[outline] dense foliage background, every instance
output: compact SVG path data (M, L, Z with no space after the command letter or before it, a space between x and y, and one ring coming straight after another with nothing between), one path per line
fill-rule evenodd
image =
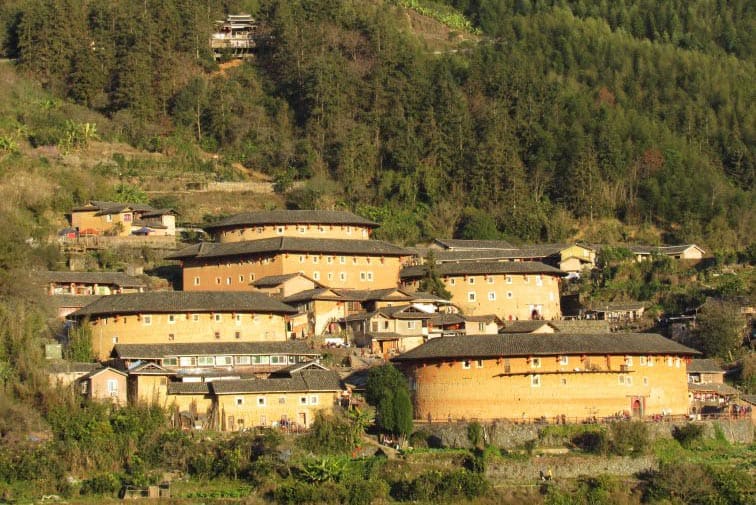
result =
M752 2L623 0L619 2L458 0L444 2L285 0L238 1L126 0L121 2L37 0L4 2L0 19L5 28L5 53L18 58L19 66L59 95L107 114L115 121L114 136L146 148L164 151L174 138L276 176L292 207L346 205L383 222L383 238L412 242L435 236L505 237L526 241L555 241L578 236L593 221L616 220L628 226L657 228L656 241L695 241L732 251L747 246L754 217L754 43ZM252 11L266 28L256 59L249 64L219 72L206 47L213 20L238 11ZM411 5L456 27L451 21L465 15L468 32L449 30L441 23L418 22L419 16L396 5ZM605 231L588 239L623 240L622 232ZM289 190L292 180L307 180L304 188Z

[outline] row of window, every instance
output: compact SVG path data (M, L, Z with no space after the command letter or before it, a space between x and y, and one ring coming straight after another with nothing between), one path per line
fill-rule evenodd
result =
M631 375L620 374L618 377L618 384L626 386L633 386L633 381ZM540 387L542 383L541 375L537 374L530 376L530 383L531 387ZM560 377L560 385L568 385L568 380L564 377ZM649 381L648 377L643 377L642 380L645 386L649 385Z
M193 322L200 322L202 314L198 313L194 313L192 314L167 314L167 324L174 324L178 321L186 320L190 320ZM143 325L148 326L152 324L154 315L148 314L138 316L141 320ZM244 315L242 314L233 314L229 317L238 325L241 325L243 321ZM215 322L223 322L223 314L219 313L212 313L210 316L211 320ZM250 315L252 322L257 323L260 321L260 316L256 314L252 314ZM104 324L107 324L107 319L104 319ZM126 317L124 317L124 322L126 321Z
M323 233L333 228L333 225L329 225L327 230L325 225L317 225L316 229L318 232ZM296 228L299 233L306 233L309 229L309 225L297 225ZM353 226L340 226L339 228L348 235L352 234L353 230ZM287 227L283 225L275 226L275 230L277 234L283 234ZM265 227L256 227L255 229L258 234L262 234L265 230ZM239 235L243 235L246 230L244 229L240 229L235 232ZM368 235L368 231L363 228L362 233L363 237ZM225 235L230 235L234 232L233 231L225 232Z
M213 366L220 367L238 365L286 365L304 361L306 358L293 355L239 355L233 356L224 355L220 356L189 356L165 358L162 359L162 366L175 367Z
M467 282L468 285L476 285L476 276L467 276L459 279ZM543 277L539 274L534 276L536 286L543 286ZM495 284L495 276L485 276L484 279L487 284ZM456 286L457 282L457 277L449 277L448 279L449 285ZM513 276L509 275L505 275L505 280L506 284L513 284ZM523 275L522 278L524 283L529 283L529 275Z
M665 361L668 367L676 366L678 369L681 365L681 358L677 357L667 357ZM528 359L530 367L534 369L541 368L542 364L542 358L538 357L532 357ZM640 356L640 362L641 366L653 366L654 358L650 356ZM563 355L558 357L558 361L559 365L565 366L569 364L569 356ZM473 360L462 360L462 369L468 369L472 368ZM633 366L633 356L626 356L624 362L626 366ZM483 368L483 360L475 360L476 368ZM505 359L505 366L508 366L509 359Z
M312 264L320 264L320 255L312 255L311 260ZM333 264L335 260L335 256L325 256L325 264ZM308 255L299 255L299 263L303 264L306 262ZM346 256L339 256L339 264L347 264ZM359 258L352 256L352 263L356 265L359 263ZM372 264L372 257L365 257L365 264ZM380 257L378 261L381 263L385 262L384 258Z
M474 303L477 299L477 294L474 290L467 293L467 300ZM495 291L489 291L487 294L488 301L496 301L497 295ZM513 299L514 295L512 291L506 291L506 299ZM549 300L553 302L555 297L553 293L549 293Z
M374 280L374 275L372 271L359 272L359 277L360 281L371 282ZM238 284L243 284L252 283L255 279L255 275L251 273L249 275L249 280L243 275L239 275L238 280ZM339 280L343 282L347 281L348 276L346 272L339 272ZM201 279L198 275L193 278L193 286L201 286ZM321 276L320 272L316 271L312 273L313 280L320 280ZM225 280L225 285L233 285L233 279L231 276L227 276ZM224 281L221 277L215 277L215 285L222 285ZM326 275L328 280L331 281L334 279L334 272L328 272Z
M312 395L310 396L301 396L299 399L299 405L316 405L320 402L317 395ZM263 396L258 396L256 399L256 405L259 407L265 407L267 404L267 397ZM245 397L236 397L235 402L236 406L243 406L245 402ZM286 404L286 397L278 397L278 404L281 405Z

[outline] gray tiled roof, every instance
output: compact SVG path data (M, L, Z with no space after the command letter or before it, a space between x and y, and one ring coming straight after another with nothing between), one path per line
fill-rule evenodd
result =
M377 240L326 239L314 238L286 237L274 237L263 239L221 243L208 242L192 245L166 256L167 259L201 258L213 258L284 252L322 254L340 254L374 256L410 256L409 251L389 243Z
M305 290L283 298L283 302L289 304L296 304L313 300L330 300L334 301L343 299L341 297L334 293L334 291L328 288L315 288L313 289Z
M243 213L231 216L205 226L207 230L229 227L254 226L284 224L310 224L333 225L356 225L374 228L379 224L346 211L304 210L272 210L270 211L263 211Z
M168 382L167 393L171 395L184 394L209 394L209 383L203 382Z
M436 270L440 276L461 275L511 274L535 274L542 273L562 276L566 276L566 273L558 269L539 262L466 262L462 263L444 263L436 266ZM399 274L402 279L420 278L424 275L427 268L425 265L414 265L403 268Z
M96 215L116 214L128 208L135 211L144 212L153 212L157 210L146 204L122 202L98 201L91 201L86 204L75 208L72 210L75 211L97 210Z
M88 284L111 285L126 287L141 287L146 285L141 279L126 274L122 272L86 272L64 271L46 271L38 273L38 278L42 281L48 283L71 283Z
M252 285L259 288L264 287L274 287L279 285L286 281L299 276L303 274L297 273L289 273L291 274L276 275L266 276L254 281Z
M708 392L714 392L723 396L734 396L740 394L738 390L727 384L721 383L688 383L688 387L689 391Z
M142 344L115 344L113 353L115 357L123 359L158 359L166 357L189 356L234 355L303 355L317 357L320 353L310 348L306 342L297 340L287 340L289 341L265 342L216 342L192 343Z
M694 359L688 365L687 369L689 373L724 373L724 371L718 364L715 360L711 359Z
M71 317L114 314L201 312L234 312L276 313L285 314L297 313L295 309L262 293L248 292L206 292L162 291L154 292L121 294L105 296L73 313Z
M53 307L60 308L79 308L84 307L94 302L102 297L102 295L77 295L66 294L62 295L53 295L48 298L48 300Z
M679 254L692 247L696 247L704 251L700 247L694 244L681 244L683 245L660 246L632 245L627 248L635 254L653 254L653 253L670 255Z
M210 383L214 394L271 393L282 392L342 391L340 378L336 372L328 370L304 370L299 372L292 373L289 377L271 377L267 379L248 379L215 381Z
M610 334L526 334L475 335L456 337L443 337L430 340L424 344L394 359L398 361L431 360L447 358L474 358L508 356L538 356L596 354L642 355L651 354L696 355L701 353L656 334L629 333L625 334L614 333Z
M450 313L435 313L428 321L434 326L441 326L464 323L465 319L462 315Z
M409 301L414 299L412 294L396 288L388 288L369 290L364 290L340 288L332 290L341 296L346 300L351 301Z
M475 240L453 239L435 239L433 242L447 249L514 249L515 247L511 244L502 240Z
M48 373L87 373L102 368L102 365L98 363L74 362L64 361L56 361L48 364L47 369Z

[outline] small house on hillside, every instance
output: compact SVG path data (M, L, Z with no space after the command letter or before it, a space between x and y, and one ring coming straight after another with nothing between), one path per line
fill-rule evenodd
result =
M630 246L629 249L634 255L637 261L643 261L651 258L655 255L661 255L680 260L685 260L700 261L706 254L705 250L695 244L682 244L684 245L662 246Z
M175 236L175 228L176 212L171 209L156 209L146 204L98 201L93 200L71 210L71 226L76 229L79 236L97 236L101 235L118 236L140 235Z

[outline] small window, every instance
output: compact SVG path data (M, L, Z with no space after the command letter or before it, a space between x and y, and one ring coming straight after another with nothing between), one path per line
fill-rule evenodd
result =
M316 281L320 280L320 273L318 271L314 271L313 274L313 280L317 280Z
M229 275L229 277L227 277L226 282L227 285L231 285L232 283L232 279Z
M471 367L471 361L469 360L463 360L462 363L462 368L465 369L470 369Z
M673 366L673 358L671 357L667 357L666 359L666 363L669 367Z
M347 274L344 272L340 272L339 277L340 281L346 281L347 277Z
M197 362L199 366L214 366L215 364L215 358L211 356L201 356L200 358L199 356Z
M285 404L286 402L286 398L284 397L279 397L278 400L278 404Z
M221 337L221 335L219 331L215 331L214 334L215 339L220 339Z
M221 284L221 280L220 277L216 277L215 280L216 284L219 285Z
M178 362L177 358L163 358L162 361L162 365L165 366L178 366Z
M113 344L117 344L118 342L118 336L113 336L112 338L112 342Z
M543 284L541 275L540 274L535 276L536 285L538 286L542 286Z
M112 379L108 379L110 380L107 380L107 388L109 395L113 395L118 393L118 384L117 380Z
M340 264L345 264L346 262L346 257L344 256L340 256L339 261Z
M244 275L239 275L239 283L243 283L245 282L245 278Z
M305 233L306 231L306 227L304 226L299 226L298 229L299 233Z
M240 331L236 331L235 334L235 339L241 339L241 333Z
M192 321L194 322L198 322L200 319L199 314L192 314Z
M646 387L649 383L649 378L647 377L643 377L643 385L646 385Z
M488 300L491 301L495 301L496 299L496 293L493 291L489 291L488 294Z
M567 385L567 379L565 378L561 378L560 380L560 384L563 385Z
M313 405L317 405L318 403L318 396L313 396L315 395L311 396L310 397L310 404Z
M506 277L506 282L507 284L511 284L513 283L513 279L512 276L508 275Z
M302 405L306 405L307 403L307 397L303 396L304 397L300 397L300 404Z
M276 233L279 234L283 234L284 232L284 228L283 226L280 226L276 227Z
M475 277L469 277L467 280L469 285L474 285L475 283Z
M319 256L315 255L312 258L312 263L314 264L318 264L319 262Z
M416 328L416 321L407 321L407 329L411 330Z
M218 313L217 313L213 315L213 318L215 322L220 322L222 319L222 315Z
M493 276L488 276L486 280L488 284L494 284L494 280Z
M475 300L476 302L476 293L474 292L468 292L468 301L474 302Z
M647 362L646 356L640 356L639 358L639 362L640 366L646 366Z
M631 384L632 386L632 376L627 376L626 379L626 385L630 386Z
M241 397L237 397L235 400L236 405L238 406L242 406L244 402L244 399Z
M624 362L625 365L629 367L629 366L633 366L633 357L631 356L626 356Z
M168 317L168 324L175 324L176 320L176 316L173 314L169 314Z
M541 366L541 358L537 357L531 359L531 368L540 368Z
M195 276L193 280L193 284L196 286L199 286L200 284L200 278L199 276Z
M150 315L145 315L143 316L142 317L144 326L145 325L151 325L152 321L152 316Z
M179 359L179 366L184 367L196 366L198 360L194 357L182 357L180 358Z
M168 336L168 340L170 341L174 341L175 339L175 334L173 333L169 333Z
M255 275L254 273L250 273L249 276L249 282L253 282L255 279Z
M250 356L236 356L235 359L235 363L238 365L249 365L251 361Z
M523 282L525 283L529 283L529 279L527 275L524 275L523 278Z
M326 259L326 263L328 264L332 264L333 262L333 257L331 256L327 256Z
M257 405L260 406L265 406L266 404L266 398L264 397L258 397L257 400Z
M675 367L680 368L681 364L681 359L678 357L676 357L675 360Z
M513 292L509 291L508 291L506 295L508 299L514 298L513 297Z
M647 366L652 367L650 366L654 366L654 359L652 356L648 356L647 361Z
M569 364L569 360L568 356L564 355L562 356L560 356L559 364L562 365L567 365Z
M483 368L483 360L479 359L477 360L476 361L476 368Z
M541 376L539 375L531 375L531 387L540 387L541 385Z
M455 286L456 284L456 278L453 278L453 277L449 279L449 283L451 286Z
M486 327L486 326L485 322L481 322L483 321L479 322L478 323L478 331L482 331L481 332L485 331Z
M373 276L373 272L369 272L371 271L367 272L366 271L367 276L367 280L368 282L372 282L374 280Z
M235 313L234 318L236 325L241 325L242 321L242 315L240 314L236 314Z
M327 275L327 279L328 281L332 281L333 279L333 272L328 272Z

